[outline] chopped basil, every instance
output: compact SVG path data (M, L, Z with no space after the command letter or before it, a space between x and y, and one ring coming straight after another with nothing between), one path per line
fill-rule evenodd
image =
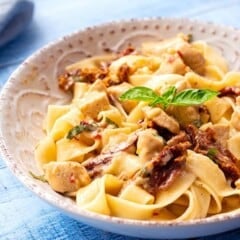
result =
M68 139L72 139L73 138L79 134L85 131L89 131L87 132L93 131L97 129L97 125L95 124L89 123L82 121L81 120L80 124L74 127L68 132L67 137Z
M211 159L213 160L214 159L216 155L218 150L215 148L210 148L207 153L207 156Z

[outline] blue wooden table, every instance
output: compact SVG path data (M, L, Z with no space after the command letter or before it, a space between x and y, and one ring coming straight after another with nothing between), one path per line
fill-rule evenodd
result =
M240 1L234 0L210 0L206 1L202 0L169 1L147 0L123 0L119 1L103 0L66 0L68 1L60 0L36 0L34 17L32 22L26 30L14 40L0 49L0 85L4 84L12 72L25 58L44 45L64 35L87 26L94 25L108 21L120 19L159 16L182 17L186 17L228 25L240 28L240 22L239 18L240 8ZM133 240L134 238L122 236L101 231L85 225L69 218L44 202L34 195L19 183L6 166L3 160L0 159L0 239L21 240L33 240L31 239L44 240L83 239L94 240L110 239L117 240ZM240 229L219 235L207 237L199 238L197 240L220 240L231 239L235 240L240 239Z

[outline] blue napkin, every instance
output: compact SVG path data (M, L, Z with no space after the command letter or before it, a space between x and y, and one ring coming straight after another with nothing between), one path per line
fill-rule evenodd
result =
M32 2L27 0L0 0L0 47L12 40L26 28L31 21L32 19L33 14L34 6Z

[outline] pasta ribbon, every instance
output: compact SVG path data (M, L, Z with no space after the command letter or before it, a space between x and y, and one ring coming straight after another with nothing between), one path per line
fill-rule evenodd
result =
M76 201L78 205L82 208L103 214L110 215L111 211L108 205L107 197L106 194L108 193L115 194L119 191L120 191L122 185L122 181L115 177L111 175L106 175L101 178L95 180L87 186L78 190L76 197Z
M35 158L44 175L36 178L46 181L54 191L74 199L79 208L110 216L148 221L187 221L232 211L240 211L240 72L229 71L228 63L218 50L203 41L192 41L188 35L179 34L175 37L160 41L144 42L136 50L132 45L118 53L87 58L69 65L58 78L59 88L72 94L72 101L65 106L49 105L43 125L46 136L40 140L35 149Z

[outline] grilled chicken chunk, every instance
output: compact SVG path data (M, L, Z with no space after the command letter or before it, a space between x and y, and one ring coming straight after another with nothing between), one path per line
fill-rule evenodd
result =
M90 183L90 178L85 168L80 164L76 162L72 162L68 161L69 162L51 162L48 164L44 166L45 173L45 177L48 182L52 188L53 189L58 192L62 193L71 192L77 191L79 188L84 186Z

